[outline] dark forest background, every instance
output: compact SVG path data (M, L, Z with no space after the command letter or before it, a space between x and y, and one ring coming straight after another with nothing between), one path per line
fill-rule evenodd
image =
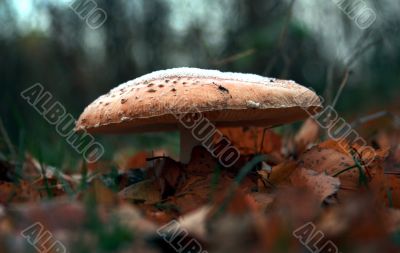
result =
M45 120L20 97L20 92L35 83L40 83L77 118L86 105L118 84L156 70L184 66L253 73L280 78L293 79L299 83L313 88L331 104L347 72L349 78L337 104L338 111L349 121L382 110L399 110L400 72L400 25L399 4L397 0L367 2L377 12L377 20L372 27L361 31L332 1L282 0L232 0L226 1L204 0L117 0L96 0L98 6L106 11L108 19L101 28L93 30L70 9L66 1L29 1L30 12L23 12L14 1L0 0L0 114L3 127L0 142L1 156L30 152L49 163L74 163L79 157ZM116 149L126 149L131 150L164 146L177 146L177 134L156 134L97 137L106 145L107 157L111 158ZM14 151L10 150L3 132L7 132Z

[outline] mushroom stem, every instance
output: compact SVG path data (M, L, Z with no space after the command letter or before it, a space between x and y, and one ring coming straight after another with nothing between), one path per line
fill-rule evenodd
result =
M191 131L191 129L186 128L182 125L179 129L180 133L180 162L184 164L188 164L190 162L191 158L192 149L196 146L201 144L201 142L195 138L194 137Z

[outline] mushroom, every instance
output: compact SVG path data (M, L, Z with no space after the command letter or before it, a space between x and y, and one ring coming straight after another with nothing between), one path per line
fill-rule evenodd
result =
M320 108L320 101L314 92L292 81L273 79L251 74L221 72L216 70L206 70L194 68L176 68L167 70L157 71L143 76L120 85L96 100L85 109L76 124L76 130L85 130L90 133L107 133L142 132L180 130L180 161L185 164L189 163L192 148L199 144L199 138L194 137L191 130L182 121L182 115L195 117L200 113L215 127L256 126L271 127L303 119L309 115L317 112Z

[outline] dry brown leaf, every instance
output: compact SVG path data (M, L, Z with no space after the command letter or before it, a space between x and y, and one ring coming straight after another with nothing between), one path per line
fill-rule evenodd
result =
M197 146L193 148L191 155L191 159L188 165L186 165L184 169L186 173L195 174L208 174L212 173L217 169L218 163L216 159L212 156L208 150L201 146Z
M386 226L388 230L388 232L393 233L395 233L400 230L400 209L389 209L388 208L386 218L387 216L386 222Z
M400 146L399 144L399 148L396 149L391 151L389 155L385 161L384 160L385 173L389 174L396 175L400 176Z
M344 154L349 155L350 155L350 144L349 146L347 142L340 142L340 145L337 141L330 139L327 140L318 144L318 147L321 149L332 149Z
M160 189L159 189L155 180L145 180L132 185L125 188L118 193L119 197L125 200L130 200L140 202L142 202L146 204L151 204L159 202L161 199Z
M266 180L270 181L275 186L288 181L290 176L294 170L295 170L297 165L296 162L288 160L281 163L273 167L271 172L268 176L268 173ZM265 173L263 175L265 178Z
M228 191L225 191L225 194L220 194L217 198L214 205L212 210L210 212L210 216L213 216L215 214L219 214L219 211L221 211L221 207L224 207L223 212L225 216L225 214L234 215L246 215L255 213L260 211L261 207L253 197L245 189L239 188L234 189L228 189Z
M306 168L314 170L320 172L325 172L329 175L334 175L351 166L355 165L353 158L349 155L345 154L337 149L326 147L316 146L304 153L299 159L299 165ZM358 179L358 174L355 169L341 174L340 178L345 180L345 176L350 175L352 182L355 174L357 174L356 179Z
M387 207L400 208L400 177L396 175L384 175L383 178L384 181L381 185L380 196L383 197L383 200Z
M192 175L186 179L178 189L172 201L175 204L181 209L181 213L184 214L195 210L199 207L207 203L210 199L211 195L213 191L211 186L212 174L206 175Z
M299 166L315 171L319 173L326 173L327 175L334 176L348 168L355 165L353 158L349 155L346 154L341 150L335 146L331 147L332 143L330 142L325 142L324 144L314 147L303 154L299 159ZM339 194L339 198L348 196L358 190L359 186L359 172L357 168L353 168L336 176L340 179L341 185L341 189L338 194Z
M6 182L0 182L0 204L18 203L27 202L33 202L38 201L40 200L40 196L39 191L35 190L31 185L24 181L22 181L18 184Z
M84 191L84 196L93 196L95 199L97 204L108 206L113 206L117 204L118 203L118 199L117 194L110 189L104 185L103 181L98 178L94 178L91 183L90 187L89 188L85 193Z
M191 175L186 178L178 189L176 193L173 201L176 205L180 207L182 213L186 213L195 210L195 209L208 203L212 199L221 199L225 197L227 193L232 187L234 181L234 177L226 171L222 170L219 177L217 183L213 183L215 179L215 174ZM243 180L240 186L241 190L246 193L250 193L253 188L257 186L257 181L255 180L254 182L248 177Z
M290 179L292 183L295 187L303 187L314 193L315 195L321 203L325 201L328 197L332 196L338 192L340 186L340 182L338 178L336 178L329 176L325 173L319 173L315 171L303 168L299 168L294 171L291 175Z
M334 176L339 178L341 183L341 188L338 194L340 199L350 197L358 191L367 189L367 185L371 184L371 188L376 192L382 191L381 189L382 183L385 179L379 177L383 175L382 163L386 154L386 150L377 150L376 155L372 161L368 166L363 166L363 161L367 161L372 158L370 155L365 153L359 156L360 147L356 145L350 148L347 144L339 143L332 140L328 140L309 150L302 155L299 160L299 166L320 172L325 172L329 175ZM351 155L350 150L358 152ZM354 161L357 160L360 166L355 166L358 164ZM381 192L377 195L383 196Z
M392 137L386 132L384 131L380 131L375 138L376 143L378 144L379 148L384 149L388 149L395 148L392 145L392 141L393 141Z
M241 128L220 128L221 133L229 139L232 143L232 145L239 149L240 153L243 155L255 154L260 153L266 154L274 152L280 152L282 145L281 137L275 133L271 130L263 128L249 127L251 128L245 127Z
M313 118L308 118L303 124L302 126L295 136L294 140L296 149L296 151L298 154L303 152L309 145L315 143L320 133L320 129L318 124L317 124Z
M377 240L379 238L384 238L388 236L388 229L385 220L387 220L388 216L385 208L378 206L369 195L365 194L366 195L359 195L349 201L345 201L340 205L334 206L322 213L319 221L316 225L324 232L326 236L333 236L337 238L339 236L346 240L354 244L357 241L363 243L367 243L371 240Z
M161 197L164 199L174 194L179 186L182 176L183 178L183 173L182 164L179 163L168 157L164 157L166 158L161 158L154 161L154 166L153 170L159 186L161 193Z
M400 176L400 144L399 146L400 140L400 135L397 133L393 133L390 135L384 132L383 132L379 135L378 136L377 141L379 146L384 150L388 150L388 154L384 162L385 173ZM378 137L381 136L381 138Z
M275 196L271 194L256 192L252 192L248 194L254 199L258 206L257 209L263 212L267 210L271 207L274 202L275 198Z

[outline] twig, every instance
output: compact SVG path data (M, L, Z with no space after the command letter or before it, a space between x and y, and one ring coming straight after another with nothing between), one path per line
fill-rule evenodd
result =
M293 7L295 0L292 0L289 6L289 8L286 20L285 21L285 25L282 31L281 32L279 39L278 47L280 50L283 46L283 42L286 40L288 29L289 23L292 17L292 13Z
M289 24L292 17L292 11L295 0L292 0L290 3L288 10L288 13L285 22L285 24L280 34L279 38L277 42L276 51L279 53L281 53L283 46L284 42L286 41ZM268 75L269 74L277 59L277 54L273 54L275 55L271 58L264 71L264 74Z
M350 72L348 71L350 70L346 69L344 75L344 76L335 97L332 103L332 107L335 108L336 104L337 104L338 100L340 97L344 88L348 81Z
M259 153L261 154L263 149L264 143L265 134L268 129L269 128L264 128L263 131L261 142L260 149Z
M327 70L326 83L327 83L326 88L324 92L326 99L326 104L331 104L332 100L333 87L334 81L333 83L334 69L334 64L330 64Z
M360 37L356 44L354 52L348 59L346 65L345 63L346 67L343 79L341 83L338 91L332 104L332 107L335 107L346 84L347 84L352 64L363 54L375 45L379 43L379 42L383 40L383 37L380 37L361 47L357 46L359 44L367 38L368 38L371 33L371 31L369 31Z
M254 49L249 49L247 50L233 55L221 60L217 61L216 61L212 64L216 66L221 66L229 63L234 62L238 60L254 54L257 51Z
M360 47L357 51L356 49L355 53L348 58L347 63L348 68L352 67L351 66L357 59L359 57L369 49L373 46L377 44L384 39L381 37L369 43L363 47Z
M169 158L168 156L152 156L154 157L150 157L146 158L146 161L151 161L160 159Z
M357 168L357 165L353 165L353 166L348 167L338 172L333 175L332 176L332 177L336 177L342 174L343 173L355 168Z
M366 123L370 121L376 120L376 119L384 117L388 115L390 115L392 114L386 111L381 111L379 112L362 117L356 120L351 123L352 128L355 128Z

